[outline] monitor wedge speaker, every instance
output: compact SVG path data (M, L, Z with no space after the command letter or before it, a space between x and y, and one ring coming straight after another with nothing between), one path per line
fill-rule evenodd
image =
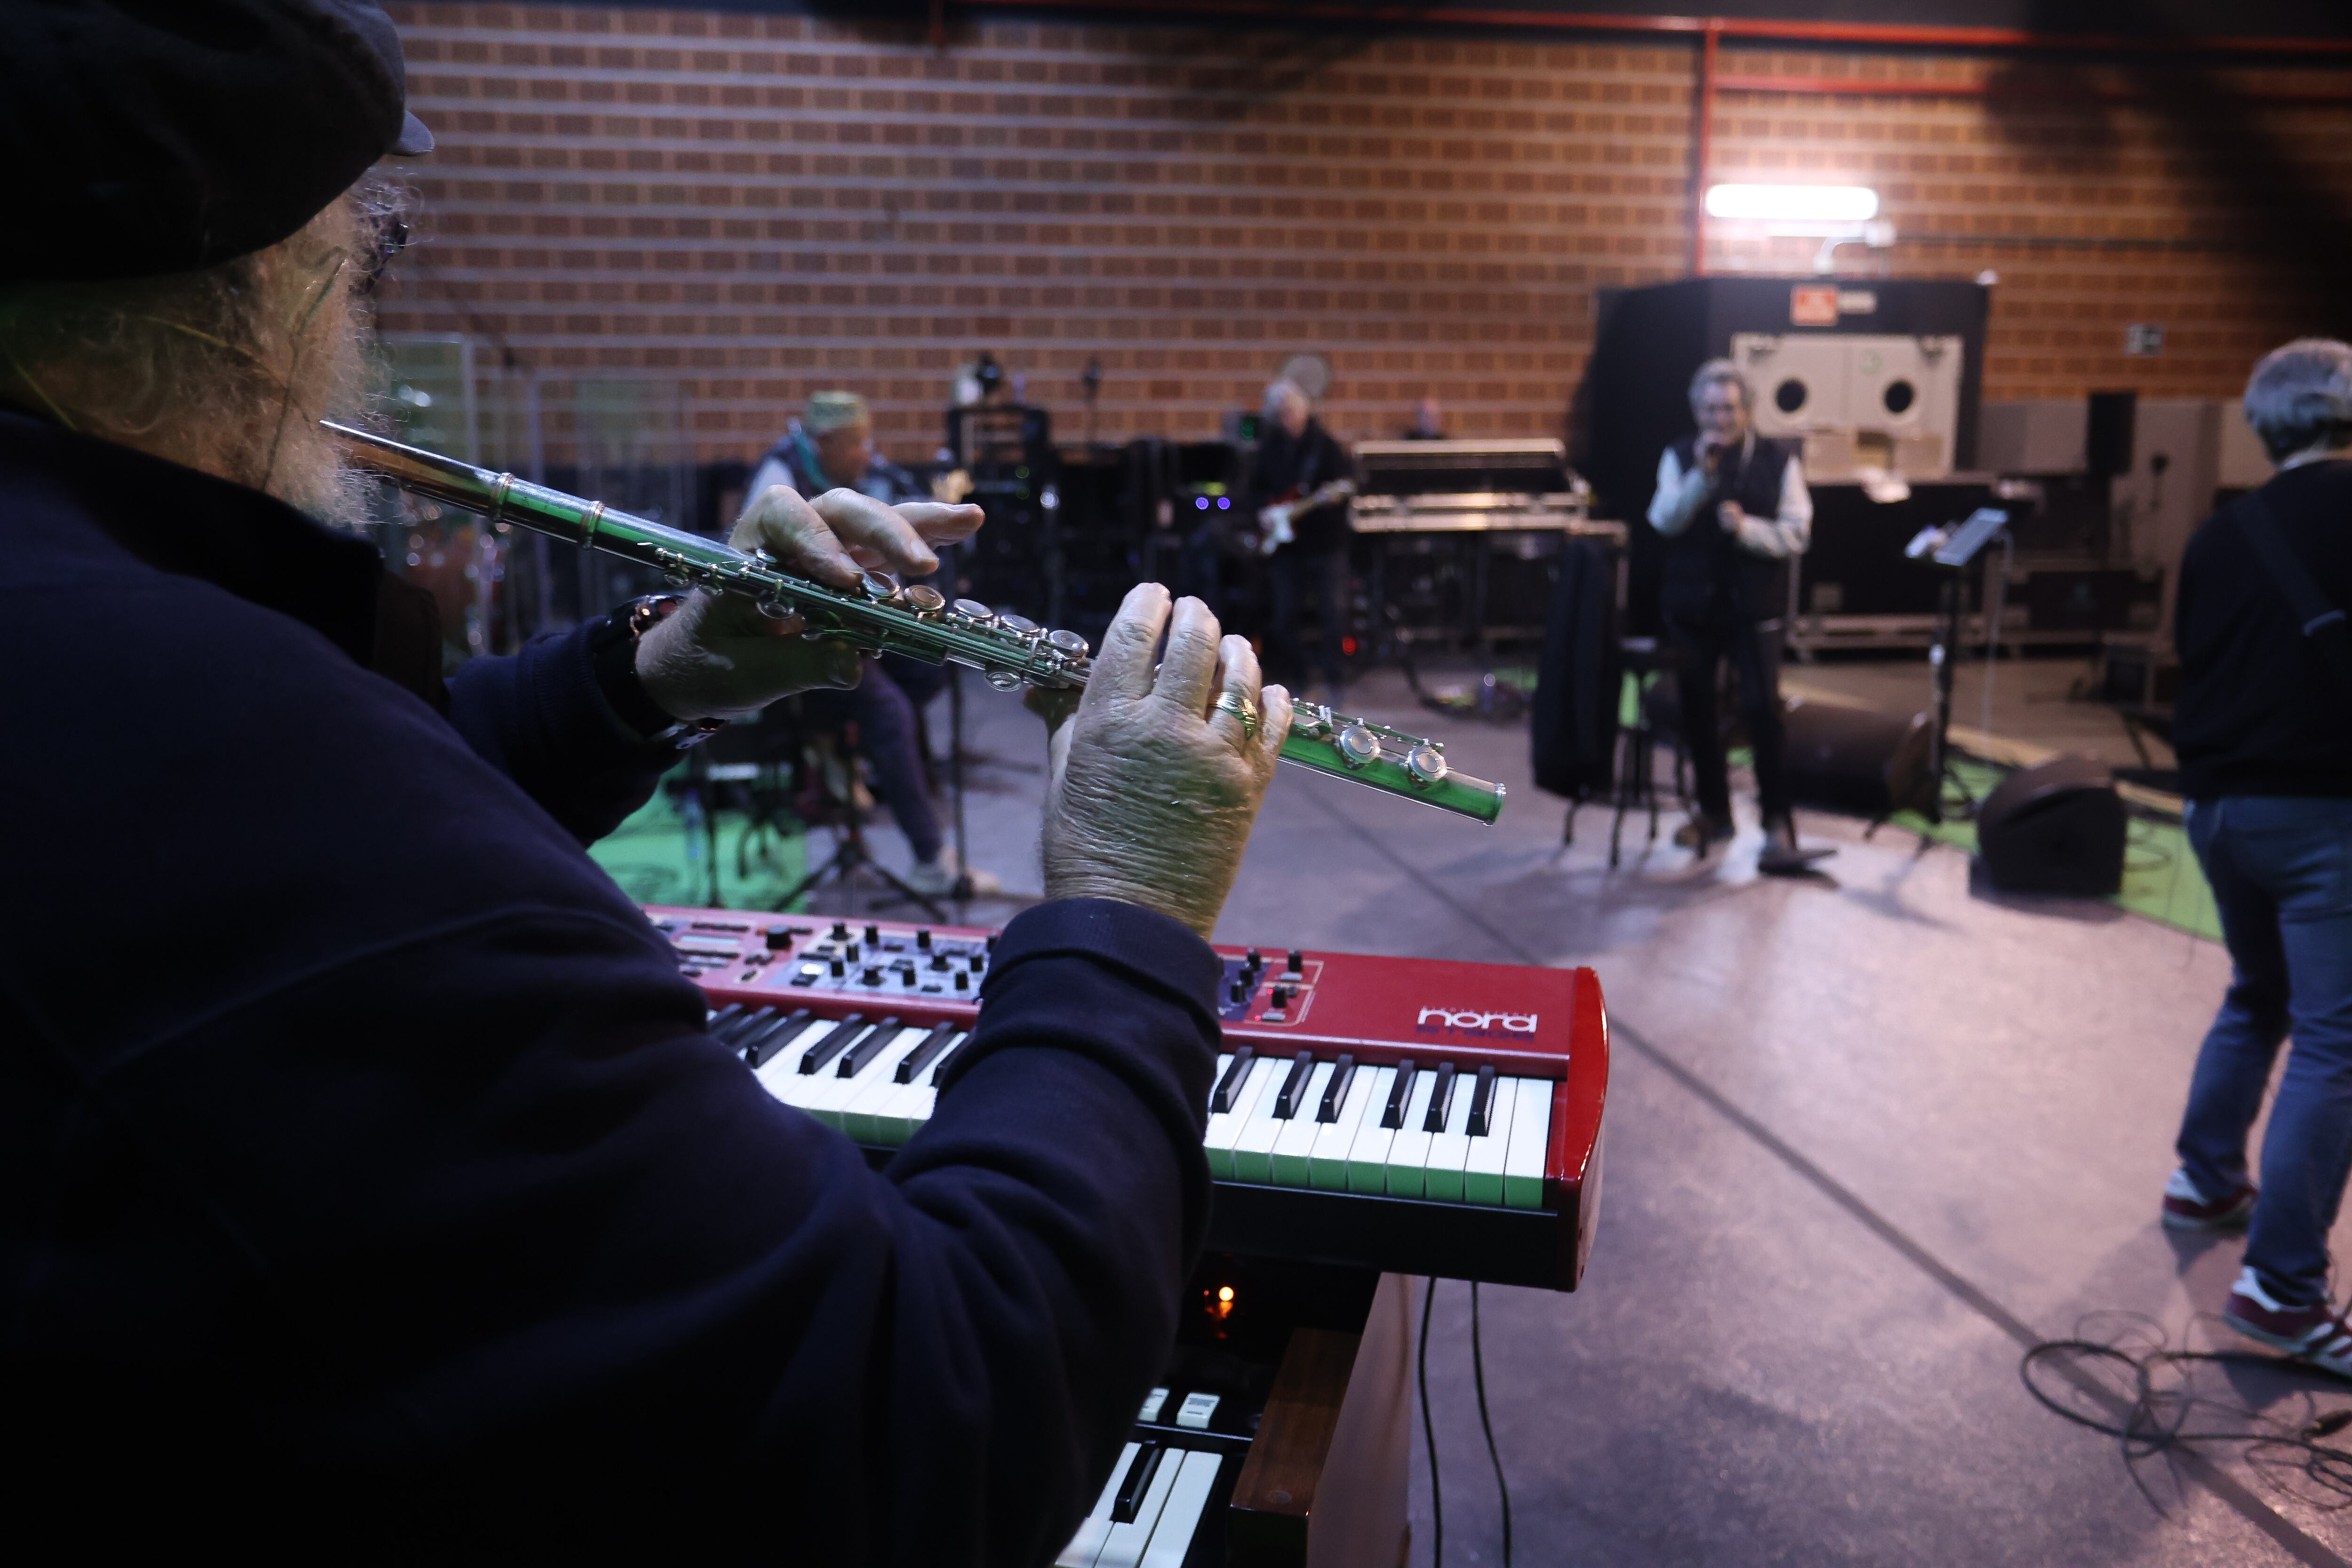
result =
M1979 805L1977 815L1979 850L1990 883L2000 891L2107 897L2121 889L2127 825L2126 810L2107 765L2088 758L2064 757L2012 773Z
M1931 719L1925 710L1906 717L1793 700L1786 707L1784 760L1786 784L1791 800L1799 805L1879 820L1906 808L1927 814L1935 804L1936 782L1928 773Z

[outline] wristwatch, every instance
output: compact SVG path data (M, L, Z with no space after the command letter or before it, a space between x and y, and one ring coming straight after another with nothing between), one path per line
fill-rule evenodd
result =
M686 602L683 595L646 595L614 609L590 635L590 651L599 687L621 723L647 745L667 745L682 752L702 742L726 726L728 720L712 718L677 720L652 700L636 673L636 652L643 635Z

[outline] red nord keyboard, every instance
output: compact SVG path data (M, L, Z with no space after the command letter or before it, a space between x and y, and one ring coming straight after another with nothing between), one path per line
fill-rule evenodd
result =
M1601 1120L1609 1070L1608 1024L1594 972L1295 951L1220 949L1223 1041L1203 1146L1216 1181L1209 1247L1217 1252L1563 1289L1575 1288L1591 1247L1600 1187ZM712 1007L711 1029L778 1098L848 1133L878 1164L926 1122L936 1099L935 1081L971 1027L995 937L988 930L647 906Z

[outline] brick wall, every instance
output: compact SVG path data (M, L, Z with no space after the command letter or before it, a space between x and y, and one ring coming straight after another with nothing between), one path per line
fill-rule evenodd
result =
M670 376L683 382L702 457L755 452L813 388L848 385L873 398L886 444L904 458L929 454L953 366L992 350L1073 437L1083 434L1080 371L1100 356L1099 437L1210 434L1293 351L1320 350L1337 370L1326 419L1346 437L1393 434L1421 395L1439 396L1461 435L1556 433L1591 344L1595 289L1679 276L1687 255L1693 51L1684 44L1276 34L980 22L933 51L910 33L783 16L585 7L394 4L411 59L411 99L441 143L416 173L428 242L387 289L387 328L496 334L543 374ZM2014 82L1997 61L1725 49L1724 68L1739 76L1910 75L1998 89L1975 98L1726 91L1715 120L1715 178L1851 178L1875 185L1906 236L1889 259L1895 275L2000 275L1985 384L1988 397L2057 396L2117 385L2165 395L2228 395L2260 349L2314 323L2294 259L2244 246L2241 191L2175 100L2120 97L2105 78ZM2315 186L2352 191L2352 105L2323 101L2257 110L2250 132L2291 149ZM1812 242L1717 239L1709 265L1805 270ZM2160 356L2125 358L2122 328L2137 320L2166 325Z

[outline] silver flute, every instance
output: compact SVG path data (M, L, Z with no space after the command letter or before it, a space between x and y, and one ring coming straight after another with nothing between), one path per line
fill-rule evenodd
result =
M1090 647L1083 637L965 599L950 600L928 584L902 585L884 573L867 572L859 590L835 589L787 573L766 552L750 552L614 510L606 506L331 422L321 422L354 465L419 496L651 567L677 584L747 596L772 617L801 619L809 636L842 640L866 653L898 652L931 663L951 662L977 669L995 688L1081 689L1090 674ZM1502 811L1505 787L1452 770L1440 743L1297 700L1280 759L1492 824Z

